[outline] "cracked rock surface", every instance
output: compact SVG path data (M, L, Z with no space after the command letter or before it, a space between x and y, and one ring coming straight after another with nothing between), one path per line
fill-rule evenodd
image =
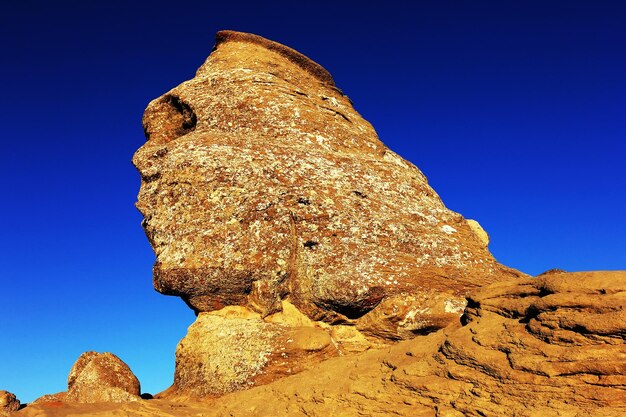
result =
M390 296L431 292L446 293L452 304L463 300L468 290L519 273L497 263L486 248L484 237L460 215L447 209L419 169L390 150L379 140L372 126L355 111L350 100L335 86L330 75L317 64L290 48L254 35L226 31L218 33L215 49L195 76L150 103L143 118L147 141L137 152L133 161L141 173L142 183L137 205L144 216L144 228L157 256L153 274L156 290L184 298L195 311L212 311L228 305L246 305L265 316L281 309L280 301L287 298L310 318L330 322L358 319ZM459 307L437 311L433 314L459 312ZM424 327L428 327L428 314L424 314Z

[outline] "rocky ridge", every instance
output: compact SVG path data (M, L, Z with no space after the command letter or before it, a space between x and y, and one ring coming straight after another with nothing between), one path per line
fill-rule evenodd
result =
M391 348L367 352L355 357L330 360L316 368L315 375L306 372L286 380L245 393L238 393L224 399L215 415L235 415L260 416L271 411L272 415L296 415L319 416L332 414L335 409L346 415L467 416L621 416L626 412L626 272L559 273L525 280L503 282L485 287L472 296L461 324L427 336L396 344ZM270 397L274 399L270 405L261 401Z

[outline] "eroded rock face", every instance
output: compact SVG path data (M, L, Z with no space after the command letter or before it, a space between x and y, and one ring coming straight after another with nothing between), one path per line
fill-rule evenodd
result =
M201 313L177 347L176 354L176 368L173 386L158 396L164 398L210 397L248 388L256 385L265 384L285 376L288 376L309 368L320 361L339 355L340 351L332 342L329 332L304 317L300 323L286 322L279 316L270 317L266 320L261 319L260 315L243 307L227 307L217 312Z
M487 250L488 237L479 225L446 208L419 169L388 149L322 67L290 48L254 35L227 31L218 33L215 49L195 76L149 104L142 119L147 139L132 160L143 178L137 206L144 216L143 226L157 257L154 269L154 286L161 293L180 296L198 313L217 311L233 305L258 313L255 319L228 318L201 314L178 348L175 384L168 392L192 392L204 395L223 393L272 380L282 373L266 358L279 347L289 330L264 319L280 312L286 301L327 333L336 349L314 357L326 357L333 352L352 352L434 331L458 320L470 290L520 273L498 264ZM242 339L255 340L248 344L252 357L242 357ZM307 367L290 359L289 366L294 372ZM348 326L334 329L319 323Z
M183 297L195 311L213 311L229 305L247 306L265 316L280 310L284 298L313 319L334 322L355 320L371 311L385 299L435 291L446 296L452 303L462 302L468 290L518 273L496 263L481 239L462 216L447 209L417 168L388 149L378 138L372 126L355 111L348 97L335 87L331 77L322 67L287 47L253 35L226 31L218 33L215 49L193 78L150 103L143 118L147 141L132 160L141 173L142 183L137 205L145 218L143 225L156 254L154 285L159 292ZM439 310L422 313L438 315L448 312Z
M120 402L135 401L140 399L140 385L138 380L127 365L120 359L111 353L99 353L90 351L82 354L74 364L68 377L68 389L64 396L58 398L64 401L84 403L107 402Z
M363 416L458 417L466 416L555 417L621 417L626 415L626 271L563 273L556 272L535 278L496 283L484 288L471 297L463 322L426 336L401 342L384 349L374 349L358 354L331 358L295 375L241 392L237 392L206 402L187 401L177 407L163 400L121 405L108 409L128 416L171 415L173 409L179 416L236 416L240 417L285 416ZM56 408L49 414L44 405L20 411L20 415L78 415L77 410L66 408L66 414L59 414ZM84 410L82 415L94 415L96 410ZM298 318L291 323L304 323Z
M19 410L20 406L20 402L15 395L9 392L4 390L0 390L0 416L8 416L15 411Z
M261 416L270 413L275 416L302 415L320 416L333 414L333 410L341 410L347 415L468 416L626 416L626 271L611 272L557 273L536 278L499 283L485 287L472 297L464 317L465 325L397 344L388 349L370 351L360 355L329 360L310 371L246 392L222 398L214 407L215 415Z

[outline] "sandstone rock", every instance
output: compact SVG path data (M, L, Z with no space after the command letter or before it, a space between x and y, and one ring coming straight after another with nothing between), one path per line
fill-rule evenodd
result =
M60 392L52 394L46 394L29 403L29 407L35 404L40 404L46 407L54 407L59 405L65 402L67 394L67 392Z
M20 402L15 395L9 392L4 390L0 390L0 416L7 416L12 413L20 409Z
M132 159L143 178L137 206L144 216L143 226L157 256L154 268L154 286L160 292L182 297L195 311L212 311L228 305L248 306L265 316L280 310L284 298L312 319L343 323L360 318L389 297L436 292L445 293L451 303L462 302L469 290L519 273L497 263L485 248L485 242L462 216L447 209L418 169L385 147L370 124L355 111L348 97L335 87L331 76L321 67L296 51L254 35L226 31L218 33L216 47L195 77L148 104L143 120L147 141ZM431 311L441 317L443 310Z
M95 393L106 400L139 395L139 384L123 362L90 352L81 357L70 374L68 393L50 396L19 412L23 416L101 415L254 416L626 416L626 271L567 273L553 269L533 279L496 263L487 250L488 237L480 225L446 209L419 170L384 147L369 124L360 117L323 68L289 48L252 35L220 31L216 48L195 77L150 104L143 119L148 141L133 158L143 178L138 207L145 216L144 227L157 256L153 283L160 292L180 296L200 315L178 347L175 382L169 390L150 402L83 404L67 402L88 399Z
M196 321L190 327L187 334L178 345L176 352L176 366L174 386L158 396L166 398L182 398L215 396L261 384L268 383L278 378L296 373L322 360L338 355L338 351L331 343L331 338L328 332L310 322L302 326L285 326L275 317L274 322L262 320L260 315L242 307L227 307L219 311L208 313L200 313Z
M487 416L626 416L626 271L552 274L541 278L504 282L487 286L471 297L464 318L466 324L397 344L387 349L366 352L360 355L331 359L313 369L271 384L221 398L213 406L215 415L259 416L266 415L280 416L295 415L320 416L326 415Z
M541 276L553 274L558 274L565 273L566 271L556 268L552 268L539 274L538 277Z
M413 295L395 296L384 299L375 309L358 320L356 327L363 335L394 341L412 338L419 334L427 334L445 327L450 323L458 320L466 305L465 301L457 301L446 292L433 291L429 292L424 291Z
M236 416L240 417L283 416L363 416L460 417L464 416L559 417L569 416L620 417L626 415L626 319L626 271L608 272L556 273L537 278L503 282L487 286L471 297L462 324L421 337L400 342L384 349L371 350L358 354L331 358L295 375L244 391L237 392L204 402L188 401L179 404L161 400L84 408L63 404L61 408L48 408L42 405L29 406L17 414L25 417L111 415L142 416Z
M135 401L139 399L140 391L140 386L139 382L128 366L120 359L111 353L99 353L91 351L82 354L74 364L68 377L68 390L63 399L65 401L84 403L103 402L118 402Z
M355 111L349 98L338 89L325 69L294 50L255 35L226 31L218 33L215 49L193 79L183 83L148 105L143 120L147 141L132 158L143 179L137 205L144 216L143 226L156 255L154 286L161 293L180 296L197 312L210 312L237 305L258 312L259 318L232 318L201 314L177 350L177 368L174 386L166 394L191 392L202 396L229 392L265 380L270 381L283 372L267 362L287 333L284 328L264 319L280 313L286 303L309 321L351 326L340 330L326 329L336 349L327 352L353 353L440 329L459 319L468 291L492 282L522 274L497 263L486 248L488 237L479 225L446 208L418 168L389 150L378 138L372 126ZM303 363L288 361L292 373L307 367L306 355L297 355Z
M470 228L475 234L482 243L484 247L488 247L490 240L489 236L487 233L477 221L472 219L466 219L467 223Z

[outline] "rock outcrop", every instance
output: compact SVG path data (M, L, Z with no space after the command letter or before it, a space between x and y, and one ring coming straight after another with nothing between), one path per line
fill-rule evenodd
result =
M137 206L144 216L143 226L156 255L153 284L159 292L182 297L198 314L237 305L260 315L252 320L225 320L201 314L178 350L175 387L194 385L199 375L215 393L249 385L253 376L270 372L262 363L274 340L289 331L284 324L274 326L263 320L281 311L286 301L322 329L322 323L352 327L325 328L340 338L332 341L358 350L435 331L457 321L465 305L466 294L481 286L523 274L497 263L487 249L488 237L479 225L446 208L418 168L389 150L378 138L372 126L355 111L350 100L336 86L325 69L294 50L255 35L226 31L218 33L215 48L196 76L151 102L142 119L147 140L132 159L143 178ZM248 362L227 380L223 365L217 375L209 353L230 346L230 362L239 360L238 342L228 343L200 334L216 326L223 329L232 325L234 334L266 334L274 337L259 338L254 364Z
M15 395L9 392L4 390L0 390L0 416L8 416L12 413L20 409L20 402Z
M364 416L459 417L466 416L555 417L572 416L623 417L626 412L626 270L613 272L553 273L534 278L502 282L485 287L471 297L462 322L435 333L401 342L383 349L374 349L358 354L331 358L301 373L268 384L203 402L187 401L183 404L159 400L106 407L104 411L138 417L148 415L261 417L266 416ZM104 410L63 405L63 413L52 413L42 406L29 407L19 413L24 416L91 415Z
M615 272L565 273L490 285L472 296L463 318L464 325L397 344L388 349L370 351L360 355L329 360L310 371L253 390L224 397L217 402L215 415L259 416L266 415L280 416L295 415L320 416L327 415L488 416L626 416L626 271Z
M127 364L110 352L100 353L90 351L82 354L74 364L68 377L68 389L64 396L59 398L64 401L84 403L107 402L120 402L135 401L140 398L140 383Z
M329 322L346 322L366 315L387 298L428 293L444 294L456 307L431 311L435 315L461 311L465 295L472 289L519 273L497 263L486 249L484 240L462 216L447 209L416 167L385 147L370 124L353 109L350 99L335 87L331 77L322 67L289 48L254 35L226 31L218 33L215 49L193 79L185 82L149 104L143 120L147 141L132 159L143 179L137 206L144 216L143 226L155 252L154 285L161 293L181 296L195 311L213 311L229 305L245 305L265 316L280 310L282 299L287 299L311 319ZM430 312L417 313L425 330L430 329Z
M303 323L292 323L288 325L278 315L263 321L259 314L242 307L227 307L216 312L201 313L186 335L180 342L176 351L176 365L174 384L168 391L161 393L159 397L193 398L215 396L261 384L269 383L279 378L297 373L325 359L339 355L340 351L332 342L329 332L302 316Z

